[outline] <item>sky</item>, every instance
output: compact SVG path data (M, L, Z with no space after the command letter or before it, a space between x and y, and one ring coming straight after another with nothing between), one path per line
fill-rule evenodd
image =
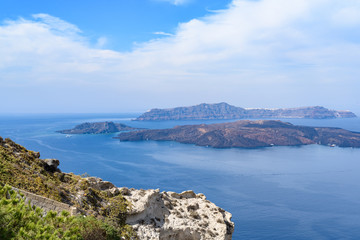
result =
M309 106L323 106L331 109L350 110L360 114L359 92L360 88L360 1L356 0L160 0L108 0L104 1L86 0L71 1L67 0L0 0L0 92L1 96L0 113L103 113L142 112L152 108L165 108L210 103L224 102L241 107L275 108Z

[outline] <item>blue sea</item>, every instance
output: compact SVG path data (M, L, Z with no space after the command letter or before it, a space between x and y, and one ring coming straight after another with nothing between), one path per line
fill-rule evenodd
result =
M297 147L276 147L257 149L216 149L172 142L121 142L113 138L117 134L93 135L74 135L70 137L54 132L58 130L67 129L84 122L105 121L112 121L143 128L166 128L186 124L211 123L220 121L189 121L143 122L130 121L140 114L49 114L29 115L0 115L0 136L7 137L32 150L41 152L41 158L58 158L61 163L60 167L63 172L85 173L111 181L119 187L123 186L146 189L159 187L161 191L174 191L179 192L191 189L198 193L204 193L208 199L233 214L232 220L236 223L233 239L360 239L360 149L331 147L314 145ZM360 119L309 120L301 119L285 119L291 123L310 126L333 126L360 132Z

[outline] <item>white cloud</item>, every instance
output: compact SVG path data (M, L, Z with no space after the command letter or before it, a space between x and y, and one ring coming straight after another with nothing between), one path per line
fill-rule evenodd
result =
M175 36L173 34L160 31L161 32L155 32L152 34L158 35L171 36Z
M61 19L47 14L42 13L40 14L33 14L32 17L36 20L38 20L44 24L43 26L50 29L61 32L61 33L65 34L69 34L74 35L82 32L81 31L77 26L76 26Z
M180 5L188 3L190 0L172 0L172 3L175 5Z
M358 6L356 7L346 7L341 9L335 14L333 18L336 24L337 23L338 24L351 26L358 25L360 24L360 7Z
M191 2L193 0L157 0L160 1L165 1L177 6L187 4Z
M96 46L100 48L106 47L104 46L108 43L108 39L105 37L100 37L97 39Z
M37 80L43 79L44 75L46 80L56 80L57 76L68 75L75 72L82 73L94 72L103 68L106 63L115 59L119 60L121 54L116 51L93 49L85 38L78 34L80 31L74 26L56 18L47 15L41 14L41 21L35 21L20 19L17 21L9 21L4 25L0 27L1 44L0 51L0 55L5 57L0 58L0 69L6 73L10 71L16 71L16 68L25 68L29 70L28 74L34 74ZM26 78L19 76L17 81L24 81ZM98 43L103 44L105 41L100 39ZM35 19L40 19L39 15L35 15ZM51 79L47 73L54 75Z
M303 105L345 105L355 101L360 84L356 76L360 76L360 42L357 33L360 29L357 12L360 7L360 2L351 0L338 1L318 0L268 0L256 1L234 0L227 9L215 12L208 16L180 24L174 35L160 32L153 33L166 36L136 46L134 51L125 53L102 49L106 45L107 39L101 36L93 47L89 40L83 37L77 27L60 19L44 14L34 15L34 20L20 19L6 22L0 26L0 81L3 89L26 85L34 89L38 88L47 91L55 86L67 92L67 98L76 101L80 93L85 102L93 102L93 106L102 106L97 100L109 107L121 106L125 107L130 100L134 108L146 108L207 102L226 101L246 107L269 107Z

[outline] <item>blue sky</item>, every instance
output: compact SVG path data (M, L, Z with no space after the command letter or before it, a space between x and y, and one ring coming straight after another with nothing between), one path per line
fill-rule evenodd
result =
M153 33L160 32L173 33L180 22L185 22L195 18L209 14L209 11L224 8L232 1L226 0L221 1L211 0L204 1L188 0L179 0L175 1L159 0L137 0L133 1L123 0L108 0L104 1L90 0L37 0L33 1L21 0L1 0L0 19L16 19L20 17L31 19L32 14L43 13L60 18L65 21L75 25L81 30L83 35L89 38L92 42L101 37L107 37L107 46L114 50L123 51L128 51L132 49L134 43L148 41L156 37Z
M0 0L0 83L2 99L12 99L0 106L0 113L35 112L139 112L156 107L169 107L198 104L204 102L212 103L224 101L237 106L248 107L291 107L317 105L338 109L348 109L360 112L360 103L358 95L360 87L360 2L356 0L267 0L249 1L245 0L219 1L182 0L84 1L54 0L50 1Z

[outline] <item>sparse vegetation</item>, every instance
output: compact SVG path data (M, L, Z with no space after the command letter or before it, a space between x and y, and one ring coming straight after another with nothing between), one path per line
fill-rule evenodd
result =
M0 223L1 232L0 239L87 239L136 239L136 235L130 226L126 225L126 215L130 205L123 196L119 193L114 194L91 187L87 179L72 173L63 173L60 171L48 171L45 161L40 159L40 154L32 151L30 151L8 139L3 140L0 136L0 183L1 191L0 221L7 219L6 221ZM87 217L70 217L64 213L58 216L53 212L49 212L46 216L42 216L42 211L25 204L23 199L18 196L11 190L7 187L4 187L6 184L39 195L77 207L82 214ZM8 225L14 223L14 227ZM81 229L88 229L82 232ZM1 236L9 236L6 238Z
M127 228L119 228L118 225L110 220L102 221L92 216L69 216L69 213L64 211L59 214L50 210L45 216L42 209L26 204L23 198L16 191L12 190L10 186L0 186L0 239L14 239L18 240L27 239L50 239L55 240L59 239L78 240L102 240L133 239L132 229Z

